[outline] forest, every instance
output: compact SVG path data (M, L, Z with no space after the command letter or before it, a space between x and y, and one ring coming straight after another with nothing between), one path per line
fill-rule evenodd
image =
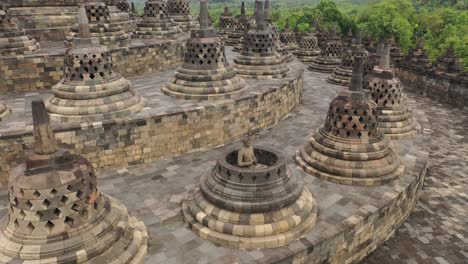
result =
M468 0L335 0L270 0L273 21L282 29L285 25L286 18L289 18L291 27L300 31L308 31L310 22L319 17L327 27L337 24L341 34L346 34L350 28L355 32L359 29L364 34L369 32L376 43L380 37L394 33L405 54L421 40L432 61L444 53L453 42L456 54L460 58L468 71ZM228 6L233 14L239 14L242 0L210 0L209 4L210 14L216 26L220 16L224 11L224 6ZM191 1L191 9L195 17L199 13L198 1ZM254 0L250 0L246 2L248 14L253 15Z

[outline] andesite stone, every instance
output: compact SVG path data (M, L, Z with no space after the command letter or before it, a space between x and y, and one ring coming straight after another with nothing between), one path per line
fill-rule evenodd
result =
M145 4L144 10L144 14L141 20L137 22L137 28L131 37L141 39L169 39L167 38L175 39L182 35L182 31L176 22L172 20L169 16L167 2L164 0L148 0Z
M390 142L378 128L378 105L369 98L370 91L362 90L363 57L356 56L351 82L349 88L339 91L337 96L331 102L324 126L317 130L303 148L297 151L296 160L300 167L308 173L321 179L341 184L352 185L362 185L366 186L383 184L393 181L402 175L405 167L397 155Z
M365 89L370 91L372 100L377 104L379 130L392 139L407 139L417 134L420 127L412 116L412 112L409 109L406 102L406 96L403 90L403 86L399 79L395 76L394 71L390 65L390 45L387 43L384 53L381 57L380 65L375 67L373 71L369 75L365 77Z
M117 200L100 192L98 186L96 174L91 163L82 156L73 154L58 145L43 101L34 99L32 106L35 148L27 151L23 162L12 171L8 186L8 200L9 206L8 215L4 218L0 233L0 258L3 263L113 263L143 264L147 253L148 234L145 225L129 214L124 205Z
M284 78L289 71L289 67L283 55L277 51L278 44L277 34L271 25L266 23L264 19L263 5L262 1L258 0L255 2L256 27L248 31L245 36L242 51L233 61L239 75L244 78L265 79L273 79Z
M237 22L236 18L230 13L229 8L230 7L225 6L224 13L220 16L219 21L218 36L225 40L227 39L229 34L235 30Z
M225 55L225 50L224 43L221 38L217 36L214 29L209 22L207 4L207 0L200 0L200 29L192 31L191 36L187 41L183 65L178 69L175 75L162 89L165 94L182 99L195 100L209 100L234 98L246 91L246 85L244 80L238 76L234 68L228 62Z
M253 146L253 150L257 164L249 167L242 167L238 165L238 149L230 150L222 155L213 169L202 175L199 186L189 194L188 199L183 202L182 207L183 216L190 229L202 238L209 240L224 247L244 249L267 248L274 248L284 246L300 238L313 228L316 222L318 209L317 203L309 190L305 188L300 178L288 169L285 159L279 151L265 147Z
M199 23L190 13L190 9L188 0L168 0L169 15L171 19L172 19L178 24L182 31L190 33L190 31L199 28Z
M107 119L118 119L125 118L132 113L138 112L144 107L145 103L144 99L130 87L132 83L113 70L112 57L108 48L97 44L97 40L90 26L86 12L87 4L79 6L79 18L78 33L74 39L73 48L67 50L65 54L64 76L52 89L53 97L46 101L46 105L52 117L61 121L88 122L103 121Z
M321 53L308 67L309 70L324 73L332 73L335 68L341 64L344 50L343 44L340 38L336 34L336 25L334 25L331 33L328 39L325 49L322 49Z
M318 43L318 39L313 31L314 29L313 25L311 24L309 33L303 34L297 34L298 48L294 53L299 60L306 64L310 64L313 60L319 56L321 51L320 50Z

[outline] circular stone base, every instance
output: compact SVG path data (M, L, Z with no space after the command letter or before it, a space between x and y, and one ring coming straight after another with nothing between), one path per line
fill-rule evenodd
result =
M320 52L321 51L312 51L302 50L298 50L293 53L295 56L305 64L309 64L311 63L319 56Z
M257 79L261 80L276 79L281 79L287 76L287 75L290 70L282 57L271 56L269 57L254 57L246 56L241 54L234 59L234 66L236 69L239 76L246 79Z
M164 86L161 88L164 94L175 98L189 100L197 100L195 101L210 100L233 99L238 97L245 93L247 89L245 85L245 81L240 77L236 76L233 81L237 83L242 83L244 84L239 86L244 87L231 92L214 94L191 94L180 92L178 92L176 87L182 87L178 85L173 84L173 82Z
M224 247L244 249L267 248L274 248L283 246L294 240L298 239L303 236L314 227L317 219L318 207L316 202L309 190L305 188L297 200L288 206L278 210L270 212L246 214L247 213L238 213L220 208L205 199L198 187L190 196L189 200L185 200L182 205L182 212L184 219L192 230L202 238L218 244Z
M91 223L87 225L71 231L79 233L69 233L63 234L63 239L54 242L54 238L46 236L41 239L36 239L32 241L34 244L18 243L14 240L8 239L4 232L0 234L0 245L4 248L0 248L0 260L4 263L72 263L112 263L116 262L121 263L143 264L147 253L148 234L145 225L129 214L125 206L117 200L111 197L101 194L104 198L108 200L108 206L102 210L107 210L103 217L99 222ZM26 237L25 241L29 241Z
M408 108L404 107L400 110L384 109L379 109L379 130L387 137L394 140L403 140L411 138L418 134L421 129L421 127L417 121L413 118L411 112Z
M351 80L352 70L353 69L349 69L343 68L340 66L338 67L337 67L327 79L326 81L329 83L342 86L349 86Z

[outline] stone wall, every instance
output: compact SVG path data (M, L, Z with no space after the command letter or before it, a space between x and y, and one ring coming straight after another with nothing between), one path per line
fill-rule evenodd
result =
M118 123L111 121L104 123L95 123L87 126L63 128L56 130L58 141L68 145L73 152L81 154L91 161L97 170L124 167L129 165L147 163L160 159L225 144L238 139L250 132L262 130L276 124L295 108L302 96L302 69L298 75L284 83L261 94L249 94L234 100L224 100L202 107L198 107L182 112L181 111ZM10 170L22 161L22 154L25 149L31 147L33 140L31 131L14 134L0 136L0 184L5 185L9 179Z
M438 75L428 72L422 72L406 67L399 67L397 70L397 74L404 85L407 91L426 96L439 102L446 103L459 107L468 107L467 103L468 99L468 79L460 77L453 77Z
M55 49L55 51L48 52L42 51L29 56L11 57L4 57L0 59L0 93L32 92L44 90L48 90L60 80L63 74L64 49ZM176 41L158 42L137 42L128 47L122 48L117 48L112 51L114 64L114 70L127 77L145 73L158 72L172 68L182 63L185 44L185 37Z

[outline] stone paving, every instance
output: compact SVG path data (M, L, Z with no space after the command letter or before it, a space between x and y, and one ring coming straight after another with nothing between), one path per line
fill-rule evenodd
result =
M464 131L468 126L468 114L421 98L409 97L413 108L427 112L432 126L431 159L424 192L416 210L393 238L362 263L466 263L468 258L467 223L468 205L466 176L468 172L468 145ZM130 211L146 224L151 236L148 263L246 263L265 260L264 252L255 249L246 254L217 247L213 244L207 242L201 243L198 237L185 228L181 228L180 203L186 196L188 191L194 188L204 170L213 167L216 157L226 148L222 147L211 151L189 154L178 158L162 160L149 165L142 165L108 172L99 179L102 191L119 199L128 207ZM305 92L303 104L276 126L263 132L257 137L260 144L281 149L286 154L292 171L299 173L298 167L293 166L293 154L297 148L303 144L310 133L324 122L327 107L336 90L340 88L326 83L327 75L305 71L304 81ZM313 194L323 198L320 208L322 213L320 217L329 219L331 224L342 221L344 216L355 210L359 210L364 204L377 203L385 198L381 195L389 188L385 186L367 190L365 199L356 194L362 189L355 187L332 185L337 189L330 190L331 183L325 183L313 177L307 177L306 182ZM149 93L161 93L152 89L155 79L133 80L142 90L147 89ZM0 216L5 215L7 208L7 188L0 188ZM18 97L12 100L14 109L24 103L24 99ZM173 73L169 71L156 78L166 79ZM192 103L178 100L178 106ZM317 228L331 227L323 222ZM275 255L274 249L268 253ZM319 90L321 95L313 94ZM408 179L402 179L402 184ZM349 197L344 197L346 191ZM312 91L309 87L315 87ZM168 98L167 103L172 101Z
M416 107L425 111L431 125L431 138L430 155L424 188L417 206L414 211L393 237L361 263L368 264L403 263L415 264L419 263L430 264L468 264L468 128L468 111L453 108L449 106L440 104L425 98L417 98Z

